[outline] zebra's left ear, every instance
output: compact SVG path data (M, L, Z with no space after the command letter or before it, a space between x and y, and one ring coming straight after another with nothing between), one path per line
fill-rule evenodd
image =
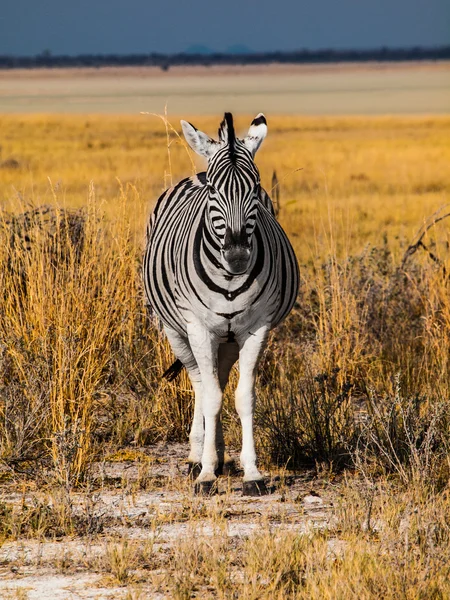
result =
M204 133L196 129L191 123L181 120L182 129L186 140L190 147L198 154L208 159L216 152L219 146L217 142Z
M266 117L261 113L259 113L252 122L247 135L243 141L248 150L249 150L254 157L256 153L266 136L268 131Z

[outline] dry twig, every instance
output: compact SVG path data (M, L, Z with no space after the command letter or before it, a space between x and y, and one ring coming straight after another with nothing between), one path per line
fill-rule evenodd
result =
M446 218L450 216L450 212L438 217L436 216L448 205L444 205L437 210L430 218L428 224L426 223L419 231L417 241L409 246L405 252L401 264L401 269L404 269L407 261L419 248L423 248L434 262L443 268L444 277L446 277L446 269L439 257L429 250L429 248L423 243L423 239L428 231L435 225Z

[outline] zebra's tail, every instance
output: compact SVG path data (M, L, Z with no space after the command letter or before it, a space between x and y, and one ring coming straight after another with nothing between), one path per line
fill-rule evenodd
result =
M162 377L168 380L169 381L173 381L179 374L183 368L183 363L178 359L163 373Z

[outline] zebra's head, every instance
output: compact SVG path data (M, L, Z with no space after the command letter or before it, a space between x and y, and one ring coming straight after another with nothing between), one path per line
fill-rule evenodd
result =
M252 122L246 136L242 140L236 137L231 113L225 113L224 118L219 128L219 141L214 140L185 121L180 121L187 142L194 151L209 160L206 175L208 190L208 213L210 229L220 247L222 265L231 275L238 275L246 272L250 264L253 245L253 237L260 194L260 175L253 158L267 133L267 123L263 114L258 114Z

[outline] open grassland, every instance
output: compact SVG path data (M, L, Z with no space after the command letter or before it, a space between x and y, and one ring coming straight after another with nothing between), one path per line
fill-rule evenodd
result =
M450 182L450 117L309 118L273 117L269 119L269 136L257 158L266 190L271 190L273 170L277 171L282 197L282 217L289 215L283 223L294 240L300 263L311 262L317 255L323 259L330 254L330 235L338 246L339 257L359 251L369 242L378 245L385 234L398 251L400 243L410 242L426 218L447 201ZM122 205L118 198L125 196L127 218L140 243L144 235L144 224L151 207L164 188L193 172L195 167L181 140L171 131L169 151L164 123L157 117L149 115L131 117L31 116L0 116L0 171L1 199L3 207L21 211L28 201L36 205L53 203L55 194L59 205L75 208L86 207L89 194L89 182L93 181L96 208L110 220L117 216ZM212 134L217 130L217 118L198 118L182 115ZM236 128L244 134L251 117L238 117ZM178 118L171 120L179 132Z
M279 218L293 243L301 267L302 289L295 311L272 338L260 368L256 422L259 453L275 494L261 499L242 499L240 478L223 478L217 498L194 498L181 470L192 407L192 395L185 374L174 384L159 379L173 358L168 346L145 313L139 271L146 220L153 202L166 186L193 172L195 165L175 130L156 117L1 116L0 197L0 462L0 593L9 598L48 598L48 590L69 589L58 597L189 598L437 598L449 598L450 572L450 298L449 267L450 117L311 118L269 117L269 136L257 157L265 189L271 190L276 170ZM239 446L239 429L229 390L225 402L226 440L234 454ZM195 125L212 134L218 124L216 118L192 118ZM244 131L251 118L238 118L237 126Z

